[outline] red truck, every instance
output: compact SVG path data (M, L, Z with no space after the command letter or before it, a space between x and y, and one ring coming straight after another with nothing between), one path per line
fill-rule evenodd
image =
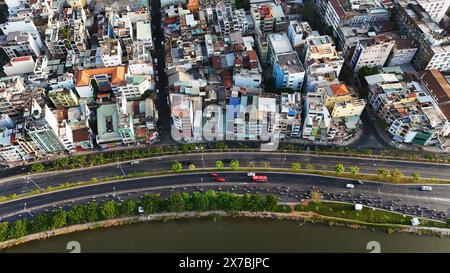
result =
M252 176L252 181L255 182L267 182L267 176Z

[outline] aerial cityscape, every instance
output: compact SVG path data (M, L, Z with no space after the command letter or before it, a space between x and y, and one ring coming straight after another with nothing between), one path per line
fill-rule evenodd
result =
M450 0L106 0L1 0L0 5L0 252L129 252L267 252L450 252ZM179 267L214 267L213 263L202 265L188 259L180 262ZM260 238L270 238L268 226L282 236L261 243ZM254 260L252 267L268 267L269 260ZM343 245L335 240L348 237L350 243ZM209 245L208 236L220 240L214 245ZM357 234L348 226L365 231ZM397 233L421 234L403 237ZM124 238L116 244L110 238Z

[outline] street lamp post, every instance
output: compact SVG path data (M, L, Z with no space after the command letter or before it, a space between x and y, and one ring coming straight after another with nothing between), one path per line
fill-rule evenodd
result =
M287 191L285 199L286 204L287 202L289 191L289 189L291 188L287 187Z
M202 145L201 150L201 157L203 169L205 168L204 159L204 150Z
M42 187L41 187L36 183L34 181L30 176L27 176L26 181L27 185L30 181L40 190L42 190Z
M125 175L126 177L126 174L123 169L119 163L118 161L117 164L117 169L118 167L121 171L124 177Z

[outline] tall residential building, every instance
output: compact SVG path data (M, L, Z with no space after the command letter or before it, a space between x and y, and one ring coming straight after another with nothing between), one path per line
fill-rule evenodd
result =
M309 37L312 33L313 32L308 22L289 21L288 31L287 34L291 43L291 45L295 48L297 48L301 46L305 41L305 39Z
M251 4L250 10L250 14L255 24L255 30L260 30L265 33L276 32L283 32L287 31L288 25L287 19L285 15L281 6L273 3L263 3L259 4Z
M59 132L58 124L56 118L49 108L45 104L44 109L33 99L33 102L30 111L25 113L24 115L26 119L25 122L25 127L28 134L33 140L38 149L43 153L50 153L63 152L67 150L64 144L58 136Z
M445 29L438 25L416 0L399 0L396 4L397 20L401 30L405 32L411 38L415 40L418 45L418 50L411 62L414 67L419 70L437 69L441 71L450 71L450 35L446 34Z
M316 85L322 82L332 82L337 79L340 73L344 60L340 53L336 50L331 36L314 36L306 39L305 50L305 57L304 64L306 71L307 79L306 90L308 91L314 89Z
M15 31L17 32L11 32L7 35L0 36L0 45L6 54L10 59L16 57L32 55L39 58L40 54L41 48L31 33L27 32Z
M305 71L300 61L297 53L293 50L286 33L281 34L269 34L269 58L272 65L272 76L275 88L291 88L294 90L301 90L305 75Z
M353 54L351 61L351 66L354 71L359 71L362 67L366 66L371 68L384 66L389 55L396 42L389 37L385 35L379 35L365 40L360 40Z
M4 35L8 35L13 32L17 32L30 33L36 42L37 46L41 49L43 45L40 34L32 20L24 20L22 21L10 21L0 25L0 27Z
M450 121L450 84L446 80L442 74L436 68L431 70L427 70L419 73L419 77L422 83L427 90L430 94L435 100L441 110L448 120Z
M316 0L315 4L320 16L322 16L323 20L327 26L331 27L334 33L337 37L340 45L343 45L344 40L342 34L339 29L343 26L348 26L369 28L377 23L389 20L389 11L390 5L388 5L389 1L373 0L366 0L362 1L358 0Z
M395 43L388 61L388 66L397 66L407 64L409 64L412 60L416 53L418 49L418 45L417 44L413 39L404 37L399 37L401 38L396 38L394 39Z
M436 23L439 23L443 18L445 14L448 10L450 6L450 0L417 0L418 4L429 14Z
M171 111L171 115L173 123L172 134L173 138L175 133L178 136L179 140L192 141L196 139L200 141L201 136L197 135L201 132L202 101L200 97L193 96L189 96L182 94L176 94L172 93L170 95Z

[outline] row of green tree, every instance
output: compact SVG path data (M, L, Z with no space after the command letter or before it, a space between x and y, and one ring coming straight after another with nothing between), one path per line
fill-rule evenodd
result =
M151 214L164 212L205 211L217 210L230 211L276 211L278 206L278 200L276 196L272 194L263 195L259 194L253 194L237 195L233 193L225 192L218 193L212 190L205 192L194 192L191 194L186 192L180 193L176 192L171 194L168 198L163 198L157 194L145 194L140 200L130 199L119 202L111 200L100 204L96 202L91 202L84 205L76 205L67 211L61 208L56 210L52 213L42 213L35 215L33 219L21 219L10 223L6 221L0 222L0 241L22 237L29 234L60 228L71 225L81 224L123 217L133 216L139 214L139 208L140 206L145 214Z
M203 145L187 144L160 146L156 146L146 149L139 149L118 151L74 156L56 159L45 165L41 163L36 163L32 165L32 172L41 172L47 170L71 169L117 162L125 160L131 160L153 156L168 153L187 153L195 151L198 152L202 150L212 149L224 151L231 149L246 149L253 148L250 143L243 143L241 142L233 143L232 147L222 141L210 143ZM412 152L404 151L400 152L398 151L382 150L381 155L385 156L415 160L422 158L434 162L450 162L450 158L445 155L440 155L428 153L419 154ZM315 153L328 152L335 152L340 154L344 153L350 155L372 155L373 151L369 149L351 149L347 147L330 147L326 146L322 147L315 146L311 152ZM278 150L297 151L301 152L305 150L305 146L291 143L281 143Z

